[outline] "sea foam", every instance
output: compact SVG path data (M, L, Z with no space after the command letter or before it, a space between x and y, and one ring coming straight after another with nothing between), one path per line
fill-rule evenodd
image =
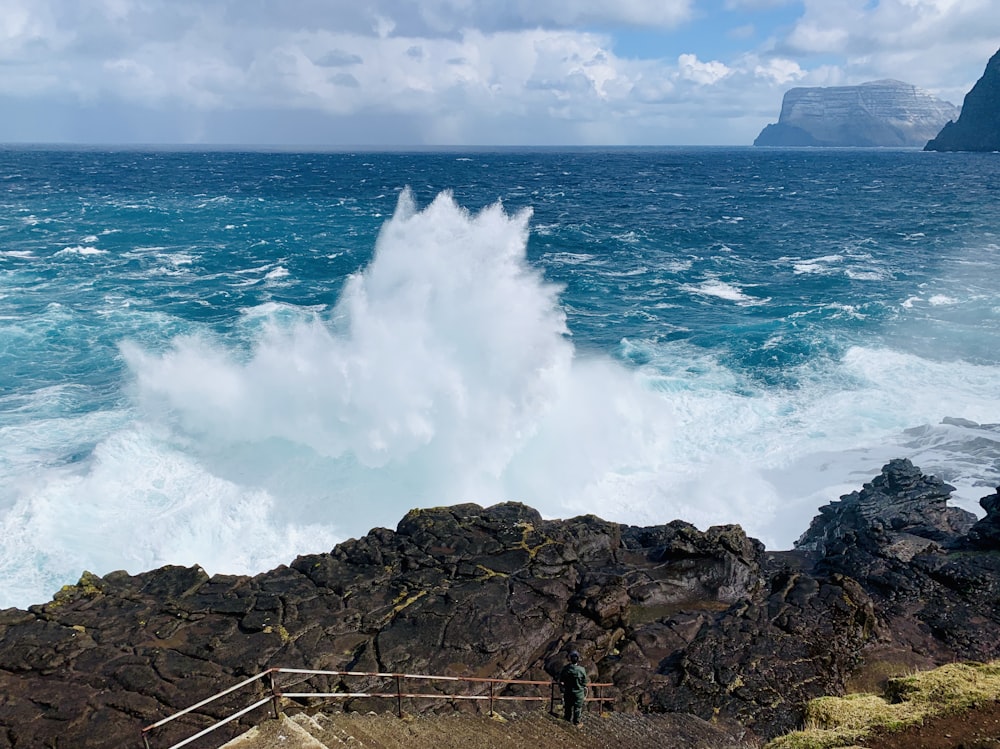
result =
M500 202L470 214L445 192L421 211L407 191L378 235L373 257L326 307L270 303L244 310L234 335L222 339L206 332L174 337L165 348L127 339L121 346L130 382L122 399L102 411L78 414L40 404L31 427L6 428L0 437L23 447L4 454L2 605L25 605L43 600L87 569L100 575L121 567L136 573L165 563L202 565L210 572L255 573L381 525L392 526L411 507L521 500L553 518L588 513L631 524L665 523L679 518L700 526L737 522L772 548L788 548L820 505L867 482L890 457L906 457L958 486L958 502L973 511L1000 464L996 365L936 361L875 344L850 346L842 356L812 359L793 372L797 387L771 388L722 362L717 353L679 341L630 340L621 360L579 351L568 331L559 289L526 259L531 211L506 212ZM729 301L744 301L741 289L722 285L698 288Z

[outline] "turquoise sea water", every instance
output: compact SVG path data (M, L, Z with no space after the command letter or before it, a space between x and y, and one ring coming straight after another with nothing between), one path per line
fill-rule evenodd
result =
M391 527L413 506L522 500L551 518L587 513L626 523L739 523L771 548L789 548L819 506L869 480L891 457L906 457L957 486L956 502L972 511L1000 480L1000 164L994 154L930 154L909 150L636 149L324 153L6 148L0 159L0 606L40 603L82 573L199 563L210 572L258 572L381 525Z

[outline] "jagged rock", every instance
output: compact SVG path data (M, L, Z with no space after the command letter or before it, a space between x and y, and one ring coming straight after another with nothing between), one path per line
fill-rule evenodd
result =
M976 516L959 508L947 507L947 501L954 488L934 477L924 476L908 459L895 459L885 466L881 474L861 490L842 496L840 500L820 508L820 514L795 544L797 548L814 551L826 556L848 541L852 544L867 540L867 548L880 547L886 552L908 562L915 554L934 546L953 543L976 523Z
M1000 151L1000 49L989 61L982 76L967 94L959 117L948 121L937 135L925 145L925 151Z
M825 87L797 87L785 92L778 123L767 125L753 142L755 146L812 147L891 147L922 146L950 120L958 116L959 110L953 105L909 84L893 80L880 80L853 86Z
M593 679L614 683L615 709L686 713L765 738L797 725L808 698L841 691L860 673L913 663L1000 657L1000 557L995 551L998 499L983 500L988 516L978 523L946 506L950 488L904 461L893 461L866 487L823 509L794 551L769 552L735 525L702 530L682 521L642 529L589 517L547 521L526 505L507 503L485 508L472 504L412 511L392 530L382 528L255 577L204 574L200 568L167 567L138 575L86 573L49 603L0 613L0 747L132 746L140 728L271 666L539 679L554 677L571 647L580 651ZM246 702L235 698L192 713L157 736L157 746L179 740ZM446 709L450 682L431 682L443 697L425 708ZM311 677L312 688L336 688L335 677ZM262 716L250 715L223 731L238 732ZM350 684L355 691L377 686L372 677ZM369 710L366 702L348 703L347 709Z
M974 524L968 532L966 539L966 543L969 547L987 550L1000 550L1000 486L995 493L980 499L980 504L986 512L986 516Z
M990 631L1000 623L1000 560L993 554L965 554L973 527L986 528L972 514L944 504L953 488L933 477L924 476L907 460L893 460L862 491L843 496L840 502L825 506L796 546L819 553L815 571L851 576L869 593L877 609L882 629L871 651L892 654L891 658L909 657L914 665L934 665L952 656L982 661L994 658L995 645L981 642L977 622ZM979 531L974 538L989 538Z

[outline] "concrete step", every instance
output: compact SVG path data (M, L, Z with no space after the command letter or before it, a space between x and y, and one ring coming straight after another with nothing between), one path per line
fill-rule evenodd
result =
M223 749L267 749L271 747L281 747L285 749L332 749L313 736L310 732L288 717L283 714L280 718L267 720L223 745Z
M336 749L346 746L357 749L561 749L747 749L747 745L714 726L691 716L674 714L652 715L613 713L586 713L581 727L573 726L543 710L492 715L468 713L411 715L340 712L286 715L268 721L224 745L223 749Z
M310 715L302 712L289 718L330 749L337 747L352 747L359 749L364 746L363 742L356 737L351 735L340 726L334 718L321 713Z

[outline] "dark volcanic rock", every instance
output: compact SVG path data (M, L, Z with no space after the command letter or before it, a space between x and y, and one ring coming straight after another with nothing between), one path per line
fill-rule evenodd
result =
M949 121L937 135L925 145L924 151L1000 151L1000 50L988 62L985 72L966 96L958 121Z
M934 665L949 659L989 660L997 657L996 629L1000 621L1000 557L994 553L969 554L963 551L971 546L990 548L996 515L977 522L972 514L944 505L951 487L935 478L922 475L908 460L894 460L884 467L881 474L863 488L824 508L798 543L799 548L814 548L820 553L816 572L845 574L858 582L871 595L883 627L879 641L872 644L872 652L920 666Z
M0 611L0 747L133 746L140 728L271 666L548 679L560 668L570 647L580 650L593 678L615 683L616 710L676 711L745 728L757 736L770 736L797 725L808 698L843 691L850 680L890 662L898 665L1000 657L1000 555L996 554L997 499L983 500L989 515L979 522L945 505L950 488L904 461L893 461L865 488L824 509L794 551L768 553L737 526L717 526L703 532L682 521L646 528L624 526L589 516L559 521L544 520L532 509L512 502L484 509L472 504L410 512L394 530L381 529L256 577L208 576L199 568L168 567L135 576L120 572L100 577L87 573L45 605ZM157 746L181 739L241 702L196 711L157 737ZM335 686L315 677L313 687ZM437 682L443 696L452 688Z
M1000 486L995 493L981 498L980 504L986 512L986 516L977 522L969 531L965 540L966 545L972 548L1000 551Z
M853 546L861 544L868 549L881 548L885 553L893 554L907 561L917 553L930 547L954 542L977 522L974 514L947 506L947 501L954 488L934 477L925 476L907 459L895 459L885 466L882 473L860 491L843 496L840 500L820 508L820 515L813 519L810 527L796 543L797 548L821 552L824 556L838 553L846 541Z

